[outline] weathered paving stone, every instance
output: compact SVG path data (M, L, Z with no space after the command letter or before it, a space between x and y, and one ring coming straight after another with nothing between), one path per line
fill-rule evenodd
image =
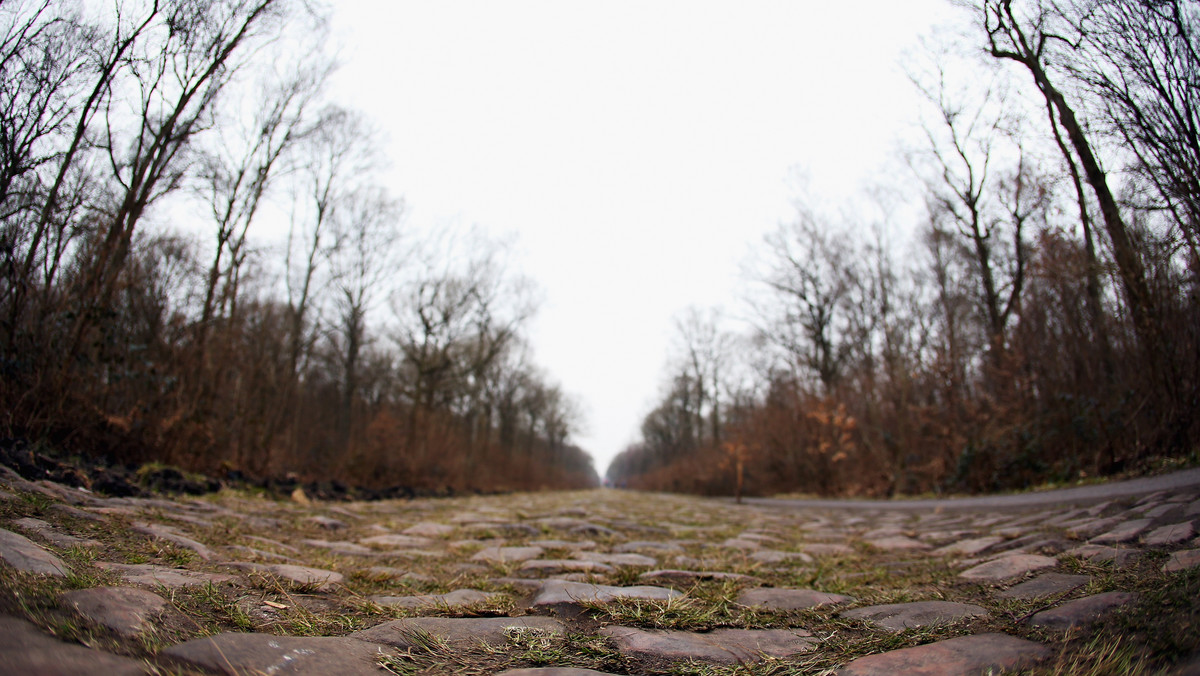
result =
M447 554L441 551L431 550L402 549L400 550L394 550L378 552L378 556L401 558L412 560L439 558Z
M171 527L159 524L142 523L134 526L132 530L159 540L163 540L180 547L191 550L200 558L204 560L209 560L213 558L214 554L207 546L191 538Z
M30 517L15 520L13 524L23 529L34 533L57 547L68 548L73 546L86 547L99 546L103 543L93 539L84 539L60 532L48 523L42 520Z
M558 517L547 517L538 519L537 522L539 525L549 529L560 530L565 530L588 523L575 517L556 516Z
M985 558L993 559L1019 554L1025 554L1056 555L1075 546L1075 544L1056 538L1046 538L1041 534L1035 534L1029 536L1006 542L996 546L991 553L987 554Z
M541 534L540 530L528 524L509 522L486 522L463 525L463 529L471 533L480 534L502 534L514 537L533 537Z
M974 519L972 523L979 528L989 528L1009 520L1011 516L1004 514L993 514L980 518Z
M1090 581L1090 577L1083 575L1072 575L1056 573L1045 573L1035 578L1014 586L996 595L1000 598L1026 600L1030 600L1067 592L1085 585Z
M996 529L993 531L996 535L1009 540L1021 537L1029 532L1029 529L1024 527L1006 527Z
M1115 528L1090 540L1095 544L1103 544L1127 542L1135 539L1142 533L1149 528L1154 519L1135 519L1137 520L1126 521Z
M695 660L719 664L737 664L760 661L764 655L779 658L805 653L814 649L816 642L807 631L796 629L770 630L719 629L706 633L696 633L680 631L644 630L627 627L611 626L600 629L600 634L612 640L622 654L671 660Z
M1050 649L1035 642L1002 634L990 633L955 638L928 644L858 658L838 672L838 676L893 676L899 674L910 676L957 676L991 673L997 670L1014 670L1030 667L1050 656Z
M214 636L197 639L168 648L162 654L175 660L226 674L239 676L251 674L287 674L301 676L321 676L327 674L354 676L377 676L381 673L375 659L384 649L379 645L346 637L292 637L263 634L224 633Z
M811 563L814 559L808 554L801 552L790 552L768 549L761 549L753 552L749 558L760 563L773 564L781 564L791 562Z
M1057 607L1037 613L1030 620L1031 624L1058 630L1065 630L1073 627L1088 625L1096 621L1102 616L1116 608L1130 604L1137 600L1138 594L1119 592L1107 592L1074 600Z
M531 540L528 544L532 546L542 547L544 549L557 549L575 551L590 549L594 548L598 545L592 540L573 541L554 539Z
M126 587L98 587L67 592L60 597L60 602L64 607L71 608L90 621L104 626L123 636L134 636L150 627L152 621L161 615L168 607L166 600L154 593L141 589Z
M1183 514L1184 506L1177 504L1168 503L1153 507L1142 512L1146 518L1157 519L1173 518Z
M975 556L1004 541L1004 537L994 536L963 540L944 546L930 553L943 556L957 555L966 556Z
M823 530L814 530L805 533L805 539L810 541L822 543L839 543L845 541L852 536L850 533L841 531Z
M461 589L444 594L430 594L398 597L394 596L372 596L371 600L380 605L405 608L430 608L464 606L482 602L501 595L496 593L489 593L471 589Z
M348 528L348 524L343 521L330 517L317 515L306 518L305 521L316 525L319 527L330 530L340 530Z
M375 550L369 548L353 542L345 541L329 541L317 539L306 539L300 541L302 544L319 549L324 549L336 554L350 556L362 556L376 554Z
M269 532L277 531L285 527L284 522L280 519L258 516L248 515L242 519L245 524L250 527L264 532L271 531Z
M585 523L569 529L570 533L580 535L602 537L614 537L618 535L618 532L610 528L591 523Z
M143 663L79 645L62 642L46 635L31 623L21 619L10 617L0 617L0 674L7 676L77 676L85 674L101 674L105 676L130 676L146 674L151 672Z
M65 563L57 557L29 539L11 531L0 529L0 560L21 571L60 577L67 575L68 569Z
M453 523L460 524L483 523L490 522L500 523L505 521L505 518L498 516L486 516L480 513L472 512L464 512L454 516L449 520Z
M960 577L967 580L996 582L1019 576L1034 571L1057 566L1057 560L1051 557L1027 554L1016 554L980 564L960 573Z
M1076 538L1086 539L1107 532L1123 523L1123 520L1117 517L1111 517L1100 519L1091 518L1063 524L1068 534Z
M737 604L748 607L758 607L773 610L797 610L852 602L856 599L847 596L822 592L808 589L755 588L742 591L736 600Z
M426 538L439 538L446 537L454 533L455 527L444 524L429 522L420 522L401 531L402 534L412 536Z
M676 542L642 541L634 541L621 544L611 549L615 553L635 553L645 551L652 551L657 553L672 554L683 552L683 548Z
M654 586L637 586L625 587L601 585L555 580L548 580L541 587L537 595L532 602L533 607L561 606L559 605L577 606L581 603L606 603L618 599L634 599L659 601L668 600L684 596L683 592Z
M854 550L850 547L846 545L821 543L811 543L802 545L802 551L815 557L842 556L853 554Z
M756 550L762 547L762 543L756 540L740 538L730 538L721 543L721 547L743 551L751 551Z
M1157 491L1139 499L1135 504L1137 506L1144 506L1157 504L1168 497L1168 493L1165 491Z
M519 592L526 594L533 594L539 591L546 581L543 579L503 577L499 578L493 578L489 581L494 585L507 585L512 587Z
M974 531L932 531L919 533L916 538L921 541L933 545L938 546L957 541L977 533Z
M38 492L53 499L61 500L73 505L89 505L97 503L98 499L80 490L46 480L26 484L22 487Z
M523 632L546 636L566 634L566 627L556 619L540 616L526 616L513 618L441 618L433 617L400 619L388 622L369 629L351 633L349 637L361 640L406 649L421 646L419 637L423 634L435 636L454 648L466 648L480 645L503 646L509 643L509 637Z
M235 581L235 576L201 572L178 568L172 568L150 564L121 564L105 562L97 562L95 566L116 572L127 582L149 586L162 586L170 588L197 586L208 584L220 584Z
M1138 551L1131 549L1119 549L1103 545L1087 544L1064 551L1060 556L1072 556L1092 562L1112 562L1115 567L1120 568L1131 564L1138 556Z
M518 571L523 574L535 574L550 575L564 573L610 574L616 571L614 567L595 561L565 560L557 559L537 559L523 562Z
M930 545L919 540L903 535L892 535L894 536L881 537L865 540L866 544L876 549L887 551L923 551L931 549Z
M489 566L475 563L459 563L447 569L455 575L459 576L482 575L486 574L491 570Z
M540 557L545 551L539 547L488 547L481 550L472 556L470 560L495 563L516 562L522 562Z
M1200 550L1182 550L1173 553L1168 561L1163 568L1163 572L1175 572L1200 566Z
M598 552L582 551L574 553L574 558L585 561L590 561L617 566L650 567L657 564L657 560L651 557L634 553L611 554Z
M218 565L256 572L269 574L302 586L313 587L319 590L325 590L341 583L344 579L343 575L334 571L287 564L264 564L245 562L227 562Z
M758 579L748 575L715 571L699 571L672 569L661 569L644 572L640 575L638 579L645 582L665 582L679 584L690 584L701 581L716 580L723 580L753 582Z
M949 623L970 618L987 617L988 612L978 605L939 601L918 602L870 606L842 612L841 617L851 619L863 619L886 629L897 632L910 628Z
M1176 544L1189 540L1196 535L1196 531L1191 522L1183 522L1157 528L1142 538L1143 545L1158 546Z
M661 535L665 536L670 534L668 530L655 526L651 526L628 519L609 519L607 522L610 526L629 531L646 534Z

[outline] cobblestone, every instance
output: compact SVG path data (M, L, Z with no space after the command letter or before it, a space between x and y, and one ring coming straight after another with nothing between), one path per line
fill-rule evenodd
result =
M0 574L8 587L0 606L0 673L259 673L302 674L455 673L520 676L699 673L737 665L734 673L961 674L1008 668L1046 675L1076 659L1090 632L1125 630L1132 617L1153 617L1172 608L1147 592L1195 580L1187 570L1200 565L1193 519L1200 515L1199 472L1192 484L1170 486L1154 495L1117 492L1081 503L1045 503L1042 495L997 497L982 510L954 502L774 501L735 506L731 501L607 491L530 494L329 505L308 499L275 501L234 491L198 499L103 498L49 484L10 480L0 501ZM1193 654L1151 655L1153 670L1169 672Z

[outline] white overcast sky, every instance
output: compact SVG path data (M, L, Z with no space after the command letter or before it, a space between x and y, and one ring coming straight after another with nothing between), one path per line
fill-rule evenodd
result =
M598 472L637 435L642 417L657 400L675 320L688 306L738 308L742 261L764 235L790 216L797 172L809 176L809 189L836 201L848 199L893 161L897 137L915 124L919 103L899 60L950 13L946 0L777 1L451 0L336 0L333 24L343 63L332 88L336 102L362 110L383 130L392 170L380 181L408 202L407 225L418 230L476 226L496 236L516 236L515 264L540 287L544 301L531 329L534 359L578 401L586 416L586 430L575 440L596 459Z

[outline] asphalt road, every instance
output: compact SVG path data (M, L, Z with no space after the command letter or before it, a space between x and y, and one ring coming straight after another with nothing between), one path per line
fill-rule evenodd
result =
M745 498L744 503L786 509L819 508L823 509L956 510L1021 509L1053 505L1092 504L1114 499L1149 494L1164 490L1174 490L1195 487L1200 491L1200 467L1161 475L1115 482L1036 492L1003 495L929 499L867 500L853 499L801 499Z

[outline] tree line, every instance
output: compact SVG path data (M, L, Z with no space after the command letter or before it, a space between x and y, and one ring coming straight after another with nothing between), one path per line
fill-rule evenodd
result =
M377 150L379 133L361 113L330 103L324 88L335 68L327 43L328 16L302 0L120 0L105 8L42 0L15 0L0 7L0 434L120 463L165 462L191 470L432 490L484 490L589 485L596 480L590 458L570 440L581 421L577 406L534 362L523 333L536 307L536 290L506 265L506 245L470 231L419 236L404 229L404 201L377 181L387 163Z
M955 3L971 22L960 40L935 44L907 66L927 105L920 137L901 152L908 178L898 190L870 190L855 204L832 209L811 195L799 200L796 218L765 238L748 270L752 285L737 315L750 318L753 330L730 331L717 315L694 310L680 320L663 396L642 424L641 437L610 466L608 480L622 486L726 494L737 492L888 495L948 491L990 491L1195 461L1200 430L1200 3L1187 0L981 0Z

